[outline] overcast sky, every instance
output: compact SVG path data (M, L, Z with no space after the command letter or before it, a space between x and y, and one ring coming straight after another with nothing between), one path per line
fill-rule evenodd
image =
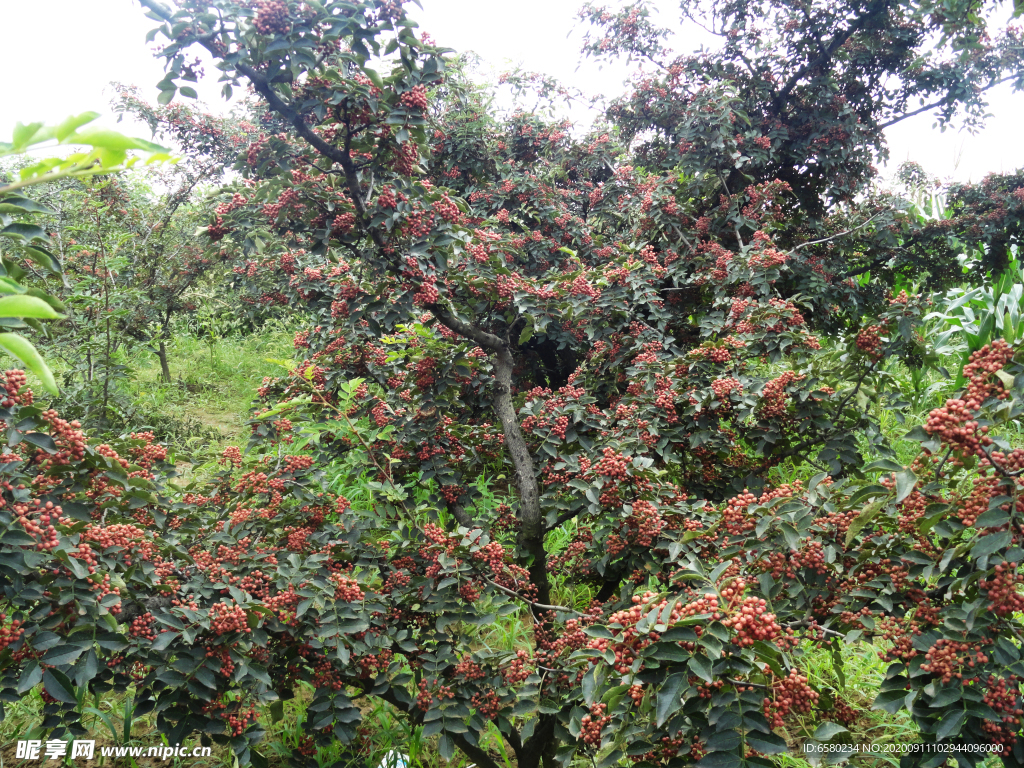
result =
M104 122L114 125L108 109L111 79L138 85L147 98L154 99L163 68L145 42L145 34L155 24L144 16L136 0L0 0L3 11L3 31L0 35L0 71L4 72L0 103L0 138L8 138L15 123L42 120L52 124L70 115L90 110L105 113ZM422 0L423 10L410 6L410 13L437 42L456 50L475 50L496 73L518 63L528 70L548 73L588 94L620 92L625 68L599 69L589 60L579 67L579 32L570 35L581 0ZM938 177L975 182L990 171L1010 171L1024 166L1024 144L1020 128L1024 112L1024 95L1010 93L1008 88L994 93L990 99L992 115L984 132L973 136L953 129L942 133L932 128L933 118L925 115L910 119L889 130L891 168L905 159L915 160ZM200 96L214 112L225 109L213 76L199 86ZM686 29L672 45L680 53L699 46L702 32ZM664 25L677 27L676 3L658 0Z

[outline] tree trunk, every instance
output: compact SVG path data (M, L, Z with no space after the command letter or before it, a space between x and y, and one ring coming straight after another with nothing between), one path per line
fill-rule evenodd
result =
M157 353L160 361L161 369L161 380L166 383L171 383L172 379L168 363L168 358L165 343L162 338L159 342L158 352Z

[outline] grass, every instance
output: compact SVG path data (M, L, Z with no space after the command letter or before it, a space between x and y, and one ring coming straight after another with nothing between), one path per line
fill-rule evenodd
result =
M190 415L224 434L225 439L237 441L243 434L243 428L258 385L264 377L282 375L283 368L270 360L290 359L294 351L292 346L293 332L279 324L252 335L216 339L212 343L185 334L176 336L168 352L173 383L168 384L161 381L159 364L155 355L136 356L134 372L127 390L142 412L173 415L180 414Z
M283 367L272 360L290 359L294 352L292 344L294 332L281 322L269 323L258 333L217 338L199 338L186 332L177 334L167 347L172 382L162 381L158 357L145 349L136 350L130 356L120 355L115 362L123 368L123 375L112 389L110 400L111 423L106 428L125 432L152 429L159 439L173 446L178 452L200 461L208 459L229 445L244 445L248 437L245 427L258 386L264 377L282 375ZM99 437L104 428L88 414L89 401L70 384L64 384L65 395L53 404L65 416L82 419L89 433ZM51 357L56 378L61 382L68 371Z

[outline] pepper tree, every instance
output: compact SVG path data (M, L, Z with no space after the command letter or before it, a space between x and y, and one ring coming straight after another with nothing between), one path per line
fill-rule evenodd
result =
M189 46L206 46L230 85L250 83L277 122L239 158L244 180L227 190L207 232L215 249L238 254L237 273L255 301L286 302L310 316L286 376L264 382L249 456L230 448L221 475L172 499L157 472L158 451L144 435L131 447L136 469L112 446L84 446L72 431L49 447L46 436L69 426L27 419L13 397L8 424L60 458L25 447L9 453L24 534L7 542L12 655L1 662L8 694L44 683L58 728L77 729L76 692L135 683L136 697L175 741L195 731L231 744L241 762L263 763L254 707L289 698L300 679L316 687L292 760L307 764L318 744L359 739L359 697L378 697L439 741L442 756L461 750L480 767L499 765L480 737L490 722L520 766L567 764L584 756L608 767L627 759L649 765L764 765L797 739L839 739L858 714L842 690L814 688L798 666L801 647L828 646L840 676L849 643L871 638L890 665L874 706L910 714L934 749L909 758L926 765L983 758L966 745L1001 746L1006 763L1021 763L1020 558L1020 454L1000 436L1024 403L1021 356L1003 341L980 349L963 371L968 386L908 435L922 446L910 467L889 456L872 416L872 401L900 405L888 361L930 362L918 328L928 298L890 294L891 281L911 269L939 286L952 275L940 248L908 247L918 232L890 198L855 194L872 176L867 163L839 164L823 115L847 113L816 111L822 135L794 142L749 115L758 96L713 76L723 59L709 54L704 79L667 67L662 85L636 84L686 158L657 160L655 131L629 129L636 93L609 115L616 124L583 136L524 112L497 121L445 52L418 39L400 3L183 2L175 9L144 0L165 35L169 94ZM882 28L946 32L954 66L988 43L976 21L920 4L851 6L851 15L780 2L766 7L806 18L825 53L868 44ZM346 454L372 468L378 491L367 509L318 488L320 466ZM533 627L529 643L513 650L481 649L470 629L513 614ZM660 51L633 11L596 16L614 32L602 49ZM796 78L787 114L821 107L800 86L834 59L826 57ZM477 481L496 472L511 477L506 504L488 505ZM806 481L780 482L779 466L810 467ZM563 600L556 581L587 587L583 602ZM927 59L919 71L892 65L929 92ZM46 495L83 516L79 522L45 507ZM957 72L986 86L989 70L965 66ZM93 641L74 633L101 622L110 630ZM571 541L553 552L550 533L564 526ZM859 71L846 63L829 70L844 83ZM368 66L371 58L394 68L384 76ZM17 376L6 391L22 398Z

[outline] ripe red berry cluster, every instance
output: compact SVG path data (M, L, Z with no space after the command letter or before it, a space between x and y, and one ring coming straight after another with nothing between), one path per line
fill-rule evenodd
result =
M209 610L211 629L217 636L236 632L251 633L251 629L248 625L247 615L242 607L236 604L232 605L225 602L219 602L212 605Z
M788 399L785 388L792 383L804 378L792 371L786 371L780 376L765 383L762 389L759 410L760 415L764 418L776 418L782 415L786 410Z
M156 640L156 634L153 629L154 616L148 612L133 619L129 626L129 634L144 639L152 641Z
M1019 591L1019 587L1024 581L1024 575L1018 573L1015 566L1006 562L997 564L993 576L989 579L979 581L979 589L986 591L990 601L989 609L1002 616L1024 611L1024 595Z
M334 598L339 601L348 603L359 602L365 599L365 595L356 580L335 574L334 579L336 585Z
M426 87L422 85L418 85L400 95L400 101L402 105L410 109L416 109L422 111L427 110L428 102L426 91Z
M40 500L34 499L31 504L25 503L13 504L12 510L18 522L30 536L36 539L36 550L41 551L53 551L59 544L59 536L53 524L58 522L60 508L54 506L52 502L46 502L44 506ZM39 513L38 521L31 519L28 514Z
M530 676L531 672L530 668L528 667L529 655L525 650L518 650L516 657L509 662L507 667L501 671L507 685L515 685L524 681Z
M393 167L396 172L405 176L411 176L419 160L419 153L417 148L413 142L406 142L398 147L395 153L395 158L393 162Z
M790 713L804 714L810 713L819 702L819 695L808 683L808 678L795 670L791 670L788 676L774 684L771 689L771 695L763 700L763 709L765 716L773 728L783 728L785 719Z
M484 718L490 720L496 718L501 709L501 701L499 696L493 691L488 691L484 693L475 693L471 699L470 703L470 707Z
M262 35L285 34L290 30L288 7L285 0L254 0L252 7L258 12L255 21L255 26Z
M855 343L858 349L872 359L877 359L881 356L879 351L882 341L879 334L885 329L878 325L873 325L863 329L857 335Z
M471 681L483 679L486 675L483 669L470 657L466 657L456 665L455 671L455 675L461 677L467 681Z
M27 388L27 375L21 370L13 369L5 372L2 386L5 391L6 395L0 403L0 407L8 408L14 405L31 405L33 401L33 394L31 389Z
M230 730L232 736L236 737L244 733L250 724L256 722L257 718L256 709L254 705L250 705L248 709L236 711L234 714L225 714L223 718Z
M24 632L22 626L23 622L16 619L12 620L10 624L6 624L7 616L5 613L0 613L0 624L4 624L0 629L0 651L15 643L20 640Z
M766 600L754 597L746 597L734 608L730 611L730 615L721 622L736 633L731 642L741 647L749 647L760 641L770 641L778 637L782 632L782 628L778 623L774 614L769 611ZM723 591L723 597L730 598L731 587Z
M611 717L605 714L607 710L607 705L602 703L594 704L590 709L590 714L586 715L581 719L580 734L580 738L588 745L596 748L600 746L601 742L601 733L604 727L611 721Z
M940 638L925 654L925 662L921 664L920 669L941 678L944 683L949 682L954 678L960 679L964 678L964 670L969 670L974 668L976 664L986 663L990 658L979 648L975 648L969 643L959 642Z

